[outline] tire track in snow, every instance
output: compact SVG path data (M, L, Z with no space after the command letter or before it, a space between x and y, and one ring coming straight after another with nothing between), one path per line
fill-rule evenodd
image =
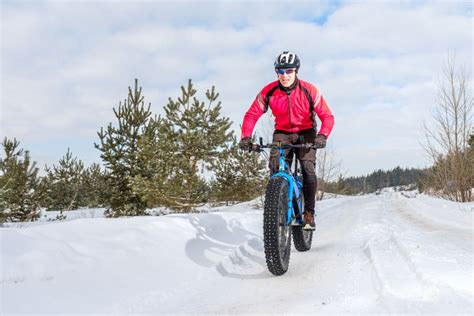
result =
M376 280L376 288L380 291L382 295L386 293L393 296L405 299L420 299L424 297L432 291L432 287L420 274L406 251L393 234L390 237L381 239L376 237L368 241L364 248L364 252L373 268Z
M434 220L430 218L430 214L427 216L420 214L416 206L412 200L400 199L398 195L397 199L392 197L390 201L391 205L390 211L396 218L401 220L399 224L409 224L412 232L421 231L430 234L431 238L436 241L437 247L443 248L445 252L449 253L453 251L459 252L468 256L472 253L472 249L473 232L472 228L466 228L449 223L445 223ZM424 207L421 209L429 209L428 207ZM467 222L465 226L469 225Z
M465 278L464 274L472 275L473 268L472 264L473 230L468 228L470 221L466 221L464 226L454 221L446 222L437 220L434 216L440 211L421 200L405 199L398 196L390 196L390 213L397 227L404 228L398 239L407 244L407 247L403 247L407 256L411 261L420 266L416 271L420 278L437 289L438 294L451 292L461 296L466 295L472 295L474 287L472 282ZM452 213L454 217L457 213Z
M259 279L271 277L266 269L266 264L263 252L263 242L262 237L245 228L241 221L246 218L239 214L234 218L227 218L221 214L217 213L198 216L194 216L190 218L190 222L197 230L196 238L187 242L186 248L189 258L201 265L210 268L214 268L221 276L230 278L243 279ZM249 216L255 216L255 212L249 212Z
M402 299L422 299L432 295L436 288L427 280L422 275L417 268L410 255L401 242L397 237L396 233L391 227L389 222L390 218L390 208L387 204L392 201L387 198L382 201L383 215L382 221L369 224L365 227L372 235L370 239L366 242L363 248L363 251L374 270L376 287L382 298L387 295Z
M448 224L449 223L439 223L434 221L428 217L417 214L415 207L408 202L403 200L397 199L393 199L394 205L396 206L392 208L398 216L403 219L420 228L430 232L437 231L447 231L460 234L468 238L472 238L472 229L467 229Z
M235 249L216 265L216 269L222 276L240 279L268 278L270 276L266 269L266 263L263 251L263 242L261 238L252 238Z

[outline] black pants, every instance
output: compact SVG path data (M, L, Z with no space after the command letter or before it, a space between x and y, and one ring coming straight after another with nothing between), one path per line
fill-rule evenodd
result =
M305 202L304 211L314 214L315 204L315 197L317 186L317 178L315 172L316 149L304 149L299 148L295 149L291 149L285 150L285 157L286 163L290 166L295 154L300 163L303 176L303 193ZM316 133L314 129L309 129L294 133L284 132L286 131L275 130L273 136L273 142L281 142L284 144L299 144L301 135L304 143L314 143ZM270 156L270 169L273 174L278 172L279 164L279 151L272 148Z

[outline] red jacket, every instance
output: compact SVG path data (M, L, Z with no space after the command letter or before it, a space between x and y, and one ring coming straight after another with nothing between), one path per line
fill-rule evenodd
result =
M308 98L304 92L304 88L308 91L313 101L314 111L322 122L322 124L318 134L323 134L328 138L332 130L334 123L334 118L330 110L323 97L315 86L308 82L297 79L298 81L295 88L287 96L287 92L277 87L280 81L275 81L265 86L257 96L244 117L242 128L241 138L247 137L251 137L255 125L259 118L266 112L265 105L265 98L268 91L274 89L269 100L268 105L275 119L275 129L290 132L296 132L313 128L313 124L312 115Z

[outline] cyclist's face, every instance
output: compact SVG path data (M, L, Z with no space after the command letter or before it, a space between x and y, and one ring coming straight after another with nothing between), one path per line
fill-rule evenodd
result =
M296 76L296 69L294 68L292 69L279 69L281 70L277 71L277 75L280 83L285 87L289 87L295 82Z

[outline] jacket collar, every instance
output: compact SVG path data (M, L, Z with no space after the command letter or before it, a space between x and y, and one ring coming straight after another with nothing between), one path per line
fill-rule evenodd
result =
M288 87L284 87L278 80L278 85L280 90L284 91L285 93L289 95L295 89L298 84L298 79L296 76L294 83L290 86Z

